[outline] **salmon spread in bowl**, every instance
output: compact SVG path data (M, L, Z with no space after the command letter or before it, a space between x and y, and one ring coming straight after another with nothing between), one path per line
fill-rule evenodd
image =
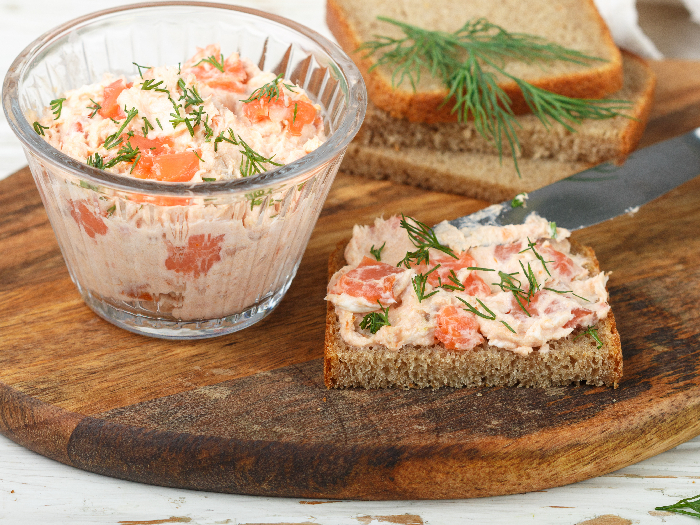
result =
M319 147L325 138L319 106L313 104L301 88L272 73L262 71L250 61L234 53L225 58L216 44L200 50L183 65L156 67L138 66L140 76L134 79L108 77L104 81L73 90L54 100L34 126L51 145L75 159L101 169L136 178L175 182L210 182L251 176L294 161Z

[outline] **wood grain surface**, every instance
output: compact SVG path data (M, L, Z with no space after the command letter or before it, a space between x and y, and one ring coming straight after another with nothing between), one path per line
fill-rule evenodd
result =
M26 168L0 183L0 432L28 448L69 465L115 477L168 486L248 494L324 498L384 499L462 498L539 490L596 476L652 456L700 434L700 269L700 177L636 212L574 234L574 238L595 248L601 267L612 272L609 289L623 345L625 373L619 389L580 387L541 389L493 388L404 391L326 390L323 385L322 362L327 257L337 242L349 236L352 225L403 211L429 224L473 212L486 204L462 197L338 175L292 287L276 311L262 322L236 334L203 341L161 341L123 331L98 318L82 302L69 277L30 174ZM674 136L700 125L700 64L667 60L654 64L659 80L657 102L642 145Z

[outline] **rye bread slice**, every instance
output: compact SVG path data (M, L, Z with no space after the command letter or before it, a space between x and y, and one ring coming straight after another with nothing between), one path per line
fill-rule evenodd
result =
M386 111L393 117L428 123L457 121L457 116L451 113L452 104L442 104L448 92L439 79L432 78L427 70L422 76L415 92L408 81L397 87L392 87L392 70L383 66L370 70L376 61L372 58L364 58L365 53L356 51L362 43L376 39L377 35L401 38L403 34L396 26L376 20L378 16L385 16L427 29L454 32L470 19L483 18L510 31L538 35L550 41L602 59L582 65L561 61L549 64L508 61L505 66L506 72L544 89L576 98L601 98L622 88L622 66L621 55L592 0L561 0L554 2L547 0L501 0L497 2L490 0L444 0L438 3L427 4L422 0L373 1L361 0L327 0L327 23L340 45L357 63L367 85L369 98L377 107ZM513 110L518 114L530 111L514 81L504 78L500 84L511 98Z

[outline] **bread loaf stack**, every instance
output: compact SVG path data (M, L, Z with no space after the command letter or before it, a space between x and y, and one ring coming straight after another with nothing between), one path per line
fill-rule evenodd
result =
M367 84L370 101L363 129L348 149L342 168L347 173L391 180L498 202L538 188L605 161L622 161L635 147L644 129L652 102L655 83L653 72L641 58L618 51L592 0L537 0L469 1L445 0L435 5L419 0L398 0L391 3L354 0L328 0L327 22L338 42L357 62ZM493 144L480 135L472 122L458 122L450 101L444 103L448 92L442 81L424 72L414 89L407 80L398 86L392 84L392 70L384 65L374 67L377 58L357 49L363 44L380 36L401 38L402 32L391 24L378 20L378 16L388 17L426 29L453 32L469 20L483 18L511 32L540 36L550 42L603 59L584 63L557 61L551 63L506 61L504 71L543 89L575 98L606 98L631 101L625 115L603 120L584 120L571 131L559 123L544 124L535 116L527 113L529 109L515 83L504 77L500 85L511 99L511 109L518 115L516 133L520 143L517 172L507 144L501 157Z

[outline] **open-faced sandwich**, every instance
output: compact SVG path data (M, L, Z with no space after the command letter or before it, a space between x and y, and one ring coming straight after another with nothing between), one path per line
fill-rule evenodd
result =
M593 385L617 386L622 374L621 347L606 289L607 275L601 272L593 250L568 240L570 232L532 213L522 225L486 226L460 230L445 221L432 229L414 219L403 217L376 220L373 226L355 226L351 241L332 254L329 265L328 306L325 351L325 380L327 387L403 387L520 386L543 387L581 382Z

